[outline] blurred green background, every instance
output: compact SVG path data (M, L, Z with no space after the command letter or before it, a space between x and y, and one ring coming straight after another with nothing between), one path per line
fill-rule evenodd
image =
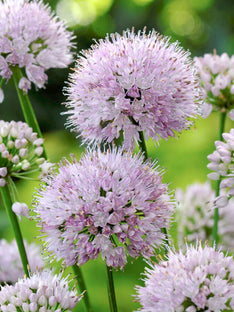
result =
M172 41L180 41L183 47L190 50L192 57L210 53L216 48L218 55L226 51L230 57L233 53L234 41L234 0L228 0L90 0L50 0L44 2L49 4L58 15L68 23L70 29L75 33L77 45L75 55L81 50L89 48L95 38L104 38L106 33L121 32L127 28L141 29L146 25L148 30L154 29L163 34L171 37ZM205 182L208 171L206 168L208 155L214 150L214 143L218 135L218 123L219 117L215 112L205 120L197 120L191 129L182 133L178 139L172 138L167 141L160 141L160 145L156 147L152 141L148 142L149 153L150 157L158 159L160 165L165 169L164 178L172 190L178 187L185 188L187 184L195 182ZM31 90L30 97L42 130L45 135L45 145L51 162L57 162L64 156L69 157L69 153L74 153L79 157L82 150L80 143L64 126L65 117L59 114L66 109L62 104L65 100L62 91L70 69L58 70L48 70L48 84L44 90ZM134 285L141 284L142 273L146 264L143 260L139 259L132 264L130 259L124 271L114 272L117 300L120 312L137 310L138 305L133 299ZM83 270L94 311L109 311L106 290L106 271L101 259L91 261L83 266ZM5 100L0 107L1 120L23 120L20 108L12 82L10 81L4 88ZM21 224L24 235L30 243L35 240L39 241L39 231L33 221L23 220ZM22 200L30 204L33 193L38 184L30 182L23 182L18 184ZM1 208L0 223L0 235L10 240L14 237L4 213ZM85 311L81 302L76 311ZM227 132L232 126L230 120L226 126Z

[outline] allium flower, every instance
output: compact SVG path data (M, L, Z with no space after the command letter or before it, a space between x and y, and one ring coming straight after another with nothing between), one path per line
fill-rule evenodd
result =
M213 180L217 180L222 179L220 186L221 189L227 189L229 198L234 196L234 160L233 156L234 148L234 129L231 129L229 133L223 133L222 136L226 142L218 141L215 142L216 150L211 154L207 157L210 162L207 167L214 172L208 174L208 178Z
M23 278L24 272L21 261L17 245L14 239L10 244L5 239L1 239L0 242L0 283L10 283L14 284L19 278ZM24 243L29 263L30 271L34 272L43 268L45 264L41 256L40 247L33 243L29 245L25 240Z
M105 40L101 40L86 51L78 59L75 70L70 76L70 82L66 91L68 98L67 104L69 117L68 124L84 138L88 143L105 141L109 142L119 137L122 131L124 139L124 145L125 149L134 148L134 139L139 142L139 132L144 131L146 139L150 137L158 141L159 137L166 139L170 136L174 136L175 132L179 132L188 127L190 123L187 119L197 115L200 94L195 71L191 63L188 52L184 51L177 43L169 43L169 39L158 35L154 30L148 34L144 30L136 34L132 31L127 30L122 36L116 33L107 36Z
M199 71L202 86L203 86L206 97L207 105L210 105L210 112L212 111L212 107L216 110L223 112L229 112L228 116L234 121L234 54L230 59L226 52L220 56L215 53L213 54L205 54L204 57L195 57L194 59ZM207 112L207 117L209 114Z
M61 277L61 275L54 275L49 271L44 271L41 273L35 273L28 278L21 279L13 286L6 285L0 289L0 311L5 312L27 311L34 312L66 312L64 311L71 312L71 309L74 308L81 298L74 290L69 290L67 279Z
M43 152L43 139L37 138L37 134L24 122L14 122L16 121L6 122L0 119L0 186L4 186L6 182L6 177L9 175L19 177L35 169L40 170L39 166L45 162L45 158L40 158Z
M64 259L67 266L78 262L79 266L91 259L97 258L100 253L108 266L117 267L123 267L127 261L125 247L132 258L141 255L148 258L154 254L154 247L160 245L164 236L160 229L168 226L173 208L166 185L161 183L161 173L149 162L143 164L143 157L136 156L116 150L103 153L99 151L89 151L79 162L74 159L72 163L66 161L60 165L57 174L52 174L45 180L46 184L38 193L35 210L40 218L41 225L46 235L45 239L48 250L54 254L59 259Z
M220 238L220 244L224 250L234 251L234 230L233 226L234 212L234 198L227 201L224 193L218 198L215 197L215 193L212 189L210 183L207 182L203 184L196 183L188 186L184 192L180 189L176 189L175 197L178 204L177 216L178 232L178 240L181 247L185 242L185 240L191 243L195 243L200 240L204 241L208 240L212 240L212 233L214 210L215 207L219 206L219 219L218 230Z
M67 31L63 22L59 20L51 11L48 5L44 5L42 0L0 0L0 76L9 79L12 74L12 67L17 66L24 69L24 76L19 83L19 88L27 92L31 87L31 83L35 84L37 88L42 88L47 80L46 70L50 68L65 68L72 62L72 55L70 51L72 46L71 41L72 37L71 33Z
M25 203L18 202L14 202L12 206L12 209L16 215L20 218L22 217L20 216L24 216L28 218L29 216L29 209L27 204Z
M147 268L146 272L145 287L137 287L138 294L137 297L140 302L142 307L139 311L146 312L160 312L164 311L171 312L186 312L207 311L211 312L226 311L233 311L234 307L234 262L232 257L227 257L221 252L217 251L213 248L205 246L203 249L200 245L196 248L192 247L188 247L185 256L181 251L177 253L170 251L168 255L168 260L157 264L153 265L151 269Z

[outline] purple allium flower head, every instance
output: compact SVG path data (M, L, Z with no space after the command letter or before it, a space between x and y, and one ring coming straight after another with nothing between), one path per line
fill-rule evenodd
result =
M69 290L68 280L60 275L54 275L49 271L44 271L40 273L33 273L29 278L20 279L15 285L11 286L7 285L1 288L0 293L0 311L5 312L26 311L35 312L39 311L48 312L52 311L57 312L71 312L71 311L81 299L74 290Z
M9 79L12 74L11 68L15 66L23 67L24 76L19 83L19 87L26 92L31 88L31 83L35 84L37 88L42 88L47 80L46 70L50 68L65 68L72 62L72 55L70 51L72 45L71 41L72 37L71 33L67 31L63 22L59 20L51 11L48 5L44 5L42 0L0 0L0 76Z
M233 311L234 307L234 262L232 257L227 257L221 252L217 251L213 248L206 246L203 249L200 244L196 248L189 246L185 255L181 252L175 253L170 251L168 255L168 260L154 265L150 268L146 269L145 287L136 286L138 293L137 297L142 307L139 311L146 312L160 312L164 311L171 312L183 311L187 312L206 311L212 312L225 311Z
M68 97L67 107L68 123L75 131L80 133L86 142L91 143L97 140L110 142L119 137L122 131L124 139L124 149L134 149L134 139L139 142L139 132L144 131L146 139L150 137L157 141L161 137L165 139L186 128L190 123L187 118L194 117L198 112L200 94L195 70L191 63L188 52L184 51L177 43L169 43L169 39L160 35L153 30L147 35L145 29L135 34L133 30L124 32L122 36L116 33L106 37L105 40L101 40L79 56L74 72L70 76L70 82L66 90Z
M43 138L37 138L37 133L33 132L32 128L28 126L26 122L14 122L16 121L7 122L0 119L0 186L4 186L6 182L6 177L9 175L14 176L20 178L23 174L27 175L30 171L35 170L41 171L44 176L43 168L39 167L43 164L47 163L43 157L39 157L43 154Z
M227 189L228 191L227 195L233 198L234 194L234 160L233 156L234 150L234 129L231 129L229 133L222 133L223 139L227 142L219 141L215 141L216 150L211 154L207 157L210 162L207 167L214 172L208 174L208 178L212 180L219 180L221 177L220 189Z
M213 54L206 54L202 57L195 57L194 59L201 79L201 83L205 93L207 105L210 106L209 112L206 117L211 113L212 109L217 110L223 112L229 112L228 116L234 121L234 54L231 58L225 52L220 56L216 54L216 50Z
M24 272L21 261L17 245L15 239L9 244L5 239L1 239L0 242L0 283L10 283L14 284L19 278L23 278ZM41 255L40 247L33 243L29 245L25 240L24 243L29 263L30 271L32 272L42 269L45 265Z
M78 262L79 266L91 259L95 258L101 253L108 266L117 267L123 267L127 261L127 252L132 258L141 255L148 258L154 254L154 247L161 245L164 234L160 230L168 225L174 207L170 201L167 186L161 182L161 173L149 162L143 163L143 156L133 156L129 153L115 150L104 153L93 150L84 155L79 162L74 159L71 163L65 160L60 166L57 173L50 174L45 181L46 185L40 190L35 203L35 210L39 217L40 222L46 235L45 239L48 250L54 254L58 259L64 259L67 266Z

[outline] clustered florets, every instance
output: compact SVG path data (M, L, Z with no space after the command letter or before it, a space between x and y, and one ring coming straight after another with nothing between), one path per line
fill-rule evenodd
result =
M206 101L210 106L209 112L207 113L207 117L212 110L212 109L217 110L223 112L229 112L229 117L234 120L234 58L234 54L230 59L226 52L220 56L215 53L213 54L205 54L204 57L195 57L194 59L200 75L202 85L204 89L206 97Z
M146 312L161 312L163 311L172 312L221 311L233 311L234 307L234 262L232 257L227 257L221 252L217 251L213 248L207 246L203 248L199 245L198 247L188 247L185 255L181 252L174 253L173 250L169 252L167 261L163 261L158 264L152 265L152 268L147 268L146 271L145 287L137 287L138 294L137 297L142 307L139 311Z
M14 122L16 121L7 122L0 119L0 188L6 184L6 179L8 175L11 176L20 177L20 175L28 174L31 170L37 169L43 171L40 166L47 163L51 168L51 164L46 162L45 158L41 157L43 153L43 139L37 137L37 133L33 132L32 128L23 122Z
M51 11L48 5L44 5L42 0L37 0L33 1L27 0L0 0L0 76L9 79L12 74L12 68L17 65L24 70L22 78L19 83L19 88L27 92L33 82L39 89L43 87L47 79L46 70L50 68L64 68L72 62L72 55L70 51L72 45L71 41L72 37L71 33L66 30L64 23L57 18Z
M227 203L227 198L230 198L234 196L234 129L231 129L229 133L223 133L222 136L226 142L220 141L215 141L216 150L211 154L207 157L210 162L207 167L214 172L208 174L208 177L213 180L217 180L221 179L220 188L227 190L227 196L221 194L217 201L217 205L218 207L220 202L222 204L219 206L225 206Z
M180 189L176 189L175 197L178 206L177 213L178 235L178 242L180 246L184 245L185 241L192 243L196 243L198 241L208 241L212 240L212 229L214 222L213 218L214 212L214 208L224 202L223 195L217 199L214 191L211 187L210 183L208 182L202 184L196 183L188 186L184 192ZM227 204L225 199L225 205L219 208L219 231L220 245L228 251L234 251L234 234L233 223L232 221L234 217L234 199L231 199Z
M19 278L23 278L24 272L21 261L17 245L15 239L9 244L5 239L1 239L0 242L0 283L15 283ZM30 272L34 272L43 268L45 264L43 260L40 253L40 247L33 243L29 245L25 240L24 243L29 263Z
M101 253L108 266L123 267L127 261L125 247L132 258L141 255L148 258L154 254L154 247L160 245L164 236L160 229L168 226L173 208L168 192L167 186L161 182L161 173L149 162L143 163L143 158L139 156L130 156L132 154L115 151L103 153L99 151L91 151L84 155L79 162L74 159L71 163L67 161L59 166L57 174L50 174L45 181L46 185L39 192L35 209L39 217L42 228L46 235L45 239L49 251L56 255L57 259L65 259L66 265L71 265L77 262L81 265L90 259L96 258Z
M60 276L54 275L49 271L42 271L44 272L32 274L29 278L20 279L15 285L11 286L7 285L1 288L0 293L0 311L5 312L27 311L34 312L53 312L71 312L71 309L74 308L81 298L74 290L69 290L67 278L66 280Z
M144 131L146 139L150 137L158 141L159 137L166 139L170 136L174 136L175 132L179 132L188 127L190 123L188 119L198 114L200 97L200 93L195 70L189 57L189 53L184 51L177 43L169 43L169 39L159 35L154 30L147 35L145 31L134 34L134 30L127 30L122 36L116 33L106 37L87 51L83 51L83 56L79 56L74 72L70 76L70 82L66 90L68 97L67 107L69 116L68 123L75 131L79 132L84 140L89 143L105 141L110 142L118 138L123 134L124 141L123 146L127 149L134 149L134 140L139 141L139 132Z

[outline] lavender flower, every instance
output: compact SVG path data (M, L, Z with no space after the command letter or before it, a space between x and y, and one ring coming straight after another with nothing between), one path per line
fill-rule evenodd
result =
M230 59L226 52L220 56L216 54L216 50L213 54L205 54L204 57L195 57L195 63L198 68L201 80L201 83L205 92L208 109L206 116L206 118L213 109L223 112L229 112L228 116L234 121L234 54Z
M150 268L146 269L145 287L137 287L138 294L137 297L143 307L138 311L147 312L157 312L168 311L166 312L183 311L189 312L204 311L216 312L219 311L233 311L234 307L234 262L232 257L225 257L223 253L215 250L216 249L207 246L203 248L199 245L198 247L188 247L185 256L181 251L177 253L170 251L168 255L168 260L154 265Z
M37 137L37 133L33 132L31 128L27 124L23 122L14 122L16 121L7 122L0 119L0 186L4 186L8 175L17 177L19 178L23 175L27 174L33 170L44 170L38 166L47 163L44 158L40 157L43 152L43 139Z
M61 275L54 275L49 271L45 271L41 273L35 273L28 278L21 279L13 286L6 285L0 289L0 311L5 312L27 311L34 312L40 311L41 312L66 312L64 311L71 312L72 307L75 307L81 298L81 296L78 296L74 290L69 290L67 279L61 277Z
M218 206L219 208L219 221L218 228L220 239L220 244L224 250L234 251L234 230L233 226L234 210L234 198L227 201L224 191L218 199L215 197L215 193L212 189L210 183L207 182L202 184L196 183L188 186L184 192L180 189L176 189L175 197L178 204L177 216L178 232L178 241L181 246L183 246L185 240L191 243L195 243L200 240L204 241L208 240L208 241L212 240L212 234L214 208Z
M24 272L21 261L17 245L15 239L9 244L5 239L1 239L0 242L0 283L10 283L14 284L19 278L23 278ZM26 250L29 263L30 271L35 273L35 270L39 270L43 268L45 264L41 257L40 250L39 246L33 243L29 245L25 240L24 243Z
M134 139L139 142L139 132L144 131L146 139L150 137L157 141L161 137L165 139L186 128L190 123L187 118L196 116L198 112L200 94L195 72L188 54L176 43L169 43L169 39L158 35L154 30L147 35L144 28L143 32L134 33L134 30L124 32L122 36L116 33L106 37L105 40L101 40L87 51L83 51L83 55L79 57L74 72L70 76L70 82L66 91L68 98L66 114L69 114L68 123L75 131L79 132L86 142L91 143L96 140L100 142L104 140L110 142L118 137L123 133L125 149L134 149Z
M58 173L49 175L45 181L46 185L40 190L36 200L35 210L40 218L40 222L46 235L45 239L48 250L54 254L59 259L64 259L67 266L77 263L81 265L91 259L97 258L100 253L108 266L117 267L123 267L127 261L125 247L132 258L141 255L148 258L154 254L154 248L162 243L164 236L160 229L168 226L173 209L166 185L161 183L161 173L149 162L143 164L143 157L135 156L115 150L111 152L102 153L98 151L89 151L79 162L74 159L72 163L65 160L58 169Z
M63 22L59 20L51 11L48 5L44 5L42 0L6 0L0 2L0 76L9 79L12 74L12 68L15 66L23 67L24 75L19 83L19 88L27 92L31 87L31 83L35 84L37 88L42 88L45 84L47 77L45 71L50 68L65 68L72 62L72 55L70 51L72 45L71 41L72 37L71 33L67 31Z
M217 180L221 179L220 188L223 189L228 189L228 194L227 192L228 197L234 197L234 160L233 156L234 148L234 129L231 129L229 133L223 133L222 136L226 142L218 141L215 142L216 150L211 154L207 157L210 162L207 167L214 172L208 174L208 178L213 180ZM218 200L221 201L221 199L219 196ZM221 194L222 198L226 195L222 195Z

